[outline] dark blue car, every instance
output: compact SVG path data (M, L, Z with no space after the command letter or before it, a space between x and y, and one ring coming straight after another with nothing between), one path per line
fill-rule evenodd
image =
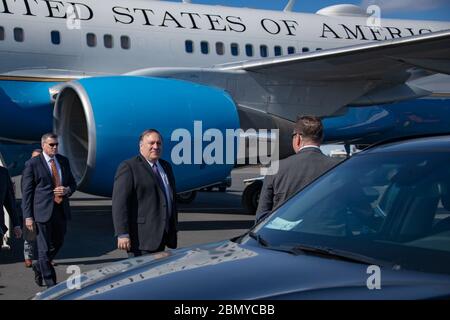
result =
M40 299L293 299L421 299L450 297L450 136L440 136L411 139L378 145L356 155L319 178L257 224L246 234L236 239L160 253L144 257L129 259L82 275L80 289L69 289L66 283L61 283L36 297Z

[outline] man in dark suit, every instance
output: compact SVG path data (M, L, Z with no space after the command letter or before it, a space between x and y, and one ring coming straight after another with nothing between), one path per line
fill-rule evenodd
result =
M70 207L68 198L76 191L76 183L71 171L68 159L58 153L58 136L52 133L43 134L41 141L43 151L41 155L32 158L26 162L22 178L22 209L26 227L32 232L36 227L36 240L38 256L38 261L32 265L35 273L35 280L38 285L50 287L56 284L56 274L54 268L50 262L56 255L62 246L66 230L66 221L70 219Z
M32 266L32 261L37 259L37 255L36 246L36 242L37 241L28 239L28 237L32 236L34 236L25 231L29 230L25 227L23 236L24 238L24 259L25 267L27 268L31 268ZM40 155L42 153L42 149L34 149L31 154L31 157L35 157ZM23 184L21 181L21 185Z
M3 208L5 207L7 211L13 226L14 226L14 233L16 238L20 238L22 233L21 231L19 215L16 209L16 205L15 201L13 185L9 174L7 169L1 166L0 167L0 245L2 245L4 241L4 237L7 231L8 231L8 227L5 222L5 213Z
M274 175L269 175L265 177L260 197L256 216L257 220L279 207L284 202L295 193L303 188L318 177L339 163L340 160L326 156L321 152L320 147L323 137L323 126L320 118L309 116L304 116L299 118L294 128L292 136L292 144L295 154L285 159L280 161L278 173Z
M130 257L162 251L167 247L176 249L177 243L177 227L178 215L175 197L175 179L170 163L160 158L162 154L162 138L159 132L153 128L142 132L139 141L140 155L122 162L116 171L112 200L112 212L115 234L118 238L118 248L127 251Z

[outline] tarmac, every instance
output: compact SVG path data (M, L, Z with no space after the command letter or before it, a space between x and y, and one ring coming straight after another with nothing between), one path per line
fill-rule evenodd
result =
M98 197L77 192L71 199L72 219L69 223L64 245L55 260L57 276L59 282L63 281L72 275L68 266L76 265L84 272L101 267L107 264L127 258L126 252L118 250L111 217L111 199ZM232 186L225 192L220 192L215 189L209 192L199 192L195 200L190 204L179 204L179 229L178 240L179 248L228 239L242 234L254 224L254 215L246 212L241 203L241 197L244 186L242 180L258 176L259 172L258 168L243 168L232 170ZM38 292L43 290L34 283L34 274L31 268L25 268L23 257L23 239L10 239L11 250L4 250L0 252L0 300L19 300L31 298ZM20 176L15 178L16 183L20 180Z

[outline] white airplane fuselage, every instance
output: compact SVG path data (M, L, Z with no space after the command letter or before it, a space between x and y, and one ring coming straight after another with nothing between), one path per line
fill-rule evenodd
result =
M224 63L263 58L265 49L268 57L309 50L326 49L423 34L450 28L450 22L381 19L380 29L371 28L369 18L344 16L337 17L312 14L178 3L159 1L125 0L105 1L84 0L64 1L42 0L0 0L0 32L3 27L3 40L0 33L0 75L29 75L31 71L52 69L72 72L76 75L120 74L144 68L167 67L208 67ZM192 52L187 52L187 41L192 41ZM52 30L54 38L59 38L59 43L52 43ZM95 45L88 47L88 36Z
M134 140L144 128L157 127L169 141L172 132L183 127L195 135L194 123L199 122L222 133L229 129L279 129L279 155L281 159L292 153L291 129L299 113L326 116L343 114L348 105L371 105L406 100L428 95L432 92L411 86L409 82L437 73L449 73L448 55L450 34L450 22L373 19L353 6L330 7L313 14L156 1L130 0L0 0L0 120L0 140L19 144L39 141L41 134L52 130L60 135L61 151L70 159L72 170L84 192L111 196L114 173L120 161L136 153ZM193 166L187 162L176 167L177 183L180 192L214 184L228 175L234 163ZM350 125L351 137L367 133L367 126L355 132ZM367 113L368 120L386 114L385 109L377 113ZM395 122L389 117L384 117L382 129ZM351 122L362 120L357 115Z

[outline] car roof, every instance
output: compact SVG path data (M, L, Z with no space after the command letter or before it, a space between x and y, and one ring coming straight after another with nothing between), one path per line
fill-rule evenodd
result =
M449 133L444 135L437 135L406 137L392 139L375 144L364 150L364 154L372 153L389 152L418 152L416 151L429 152L431 151L436 152L444 152L442 151L450 152L450 137Z

